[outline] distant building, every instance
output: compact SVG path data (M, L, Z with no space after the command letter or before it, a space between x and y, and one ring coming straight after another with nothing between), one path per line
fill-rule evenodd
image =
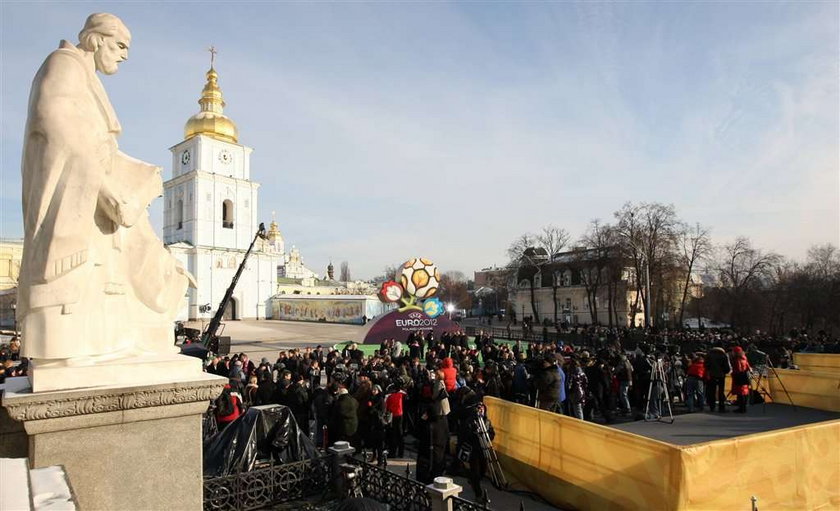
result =
M645 316L640 299L634 315L631 307L636 298L633 268L627 266L622 259L612 252L577 249L558 254L550 262L547 256L534 251L527 255L531 261L537 261L536 265L522 265L512 273L509 283L510 307L509 316L514 315L520 321L523 317L534 316L531 294L532 282L534 289L534 304L536 308L536 319L541 322L547 319L552 324L555 320L555 302L557 322L573 325L587 325L597 323L603 325L630 326L643 320Z
M501 267L493 266L474 272L474 287L477 289L483 287L498 287L498 283L507 281L510 273L510 269L506 267Z
M0 242L0 328L5 328L12 329L15 325L15 313L17 298L17 287L23 249L23 240L13 239L2 239Z
M0 239L0 291L17 287L19 273L23 249L23 240L11 239Z

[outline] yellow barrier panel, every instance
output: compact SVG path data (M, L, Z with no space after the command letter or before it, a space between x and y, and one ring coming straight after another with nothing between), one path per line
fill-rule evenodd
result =
M840 509L840 420L687 446L676 446L606 427L488 397L485 401L497 434L494 444L507 472L553 504L564 508L587 509L724 510L749 508L751 495L759 497L759 509Z
M840 354L799 353L794 353L794 362L800 369L800 370L840 374Z
M840 504L840 449L837 442L840 435L840 421L831 421L814 425L803 426L683 447L683 462L686 485L681 509L700 510L748 509L752 495L759 499L758 509L789 510L837 509Z
M774 377L769 378L771 395L776 403L789 404L788 398L782 387L782 382L789 393L794 405L814 408L831 411L840 412L840 373L825 373L809 371L777 369L778 379Z
M501 456L515 461L506 463L506 468L513 468L513 475L555 505L583 509L677 509L681 480L679 459L680 449L671 445L622 431L493 398L487 397L488 414L497 432L494 446Z

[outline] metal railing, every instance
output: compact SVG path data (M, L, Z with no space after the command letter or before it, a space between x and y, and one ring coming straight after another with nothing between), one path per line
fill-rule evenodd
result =
M447 500L451 501L452 505L452 511L490 511L491 509L486 502L481 504L452 495Z
M363 495L379 502L388 504L393 511L427 511L431 509L431 501L426 489L426 485L418 481L410 479L355 458L348 457L345 462L361 467L362 472L358 482Z
M535 326L532 331L526 332L519 328L513 328L509 330L505 327L478 326L466 326L464 330L467 336L474 337L480 330L491 336L498 339L507 339L513 341L533 342L540 343L546 342L555 344L560 341L577 346L581 346L594 347L599 343L595 340L575 333L563 333L555 331L552 327L544 333L541 326Z
M216 511L242 511L266 508L278 504L325 493L330 488L332 456L322 456L314 459L269 466L238 474L204 479L204 509Z

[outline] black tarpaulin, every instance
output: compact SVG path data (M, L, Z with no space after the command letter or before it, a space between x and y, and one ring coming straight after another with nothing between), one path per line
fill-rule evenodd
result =
M247 412L231 423L222 431L211 437L204 443L203 456L204 460L203 471L205 477L215 477L251 471L257 462L268 461L283 463L306 460L315 457L316 451L314 444L299 428L289 408L281 405L252 406Z

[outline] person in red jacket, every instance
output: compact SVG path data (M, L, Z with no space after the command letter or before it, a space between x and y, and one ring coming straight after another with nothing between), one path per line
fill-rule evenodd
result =
M407 394L402 388L401 384L397 383L393 392L387 395L385 399L385 406L386 412L392 414L391 422L387 432L387 440L388 452L392 457L403 458L405 454L405 448L403 426L404 405Z
M457 371L454 366L454 360L450 357L445 357L442 362L442 368L444 377L443 379L446 391L451 394L456 390L456 383Z
M692 361L687 370L687 375L685 391L687 408L689 413L694 412L694 406L695 402L699 403L701 412L705 402L704 397L704 380L706 375L704 359L702 355L697 355Z
M731 393L736 396L738 407L735 413L746 413L746 403L750 388L750 375L751 367L742 348L738 346L733 348L732 357L732 384Z
M216 401L216 419L219 431L223 430L232 422L239 418L243 412L242 400L238 392L232 391L231 384L226 384L222 393Z

